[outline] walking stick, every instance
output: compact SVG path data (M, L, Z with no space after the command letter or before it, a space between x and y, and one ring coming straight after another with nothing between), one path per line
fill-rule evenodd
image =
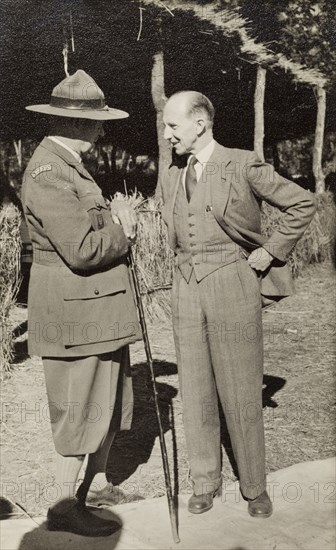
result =
M169 468L167 452L162 425L158 400L158 394L155 376L154 372L152 355L149 341L146 323L143 305L140 292L140 288L135 266L134 257L131 249L128 256L129 260L130 272L131 272L139 318L147 361L150 371L153 389L156 415L159 429L159 436L164 473L166 490L172 533L174 542L176 543L180 542L177 527L176 511L173 500L171 480Z

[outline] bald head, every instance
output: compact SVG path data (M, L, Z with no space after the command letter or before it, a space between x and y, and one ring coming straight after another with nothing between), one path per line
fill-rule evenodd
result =
M199 92L193 91L183 91L173 94L169 99L167 104L172 104L177 107L180 106L184 111L187 115L196 117L201 115L204 116L207 122L207 126L212 127L214 120L215 110L210 100L204 95Z
M215 110L211 102L207 97L200 93L195 91L182 91L174 94L170 97L165 106L163 116L165 127L164 137L169 140L178 155L190 153L196 154L213 139L212 130Z

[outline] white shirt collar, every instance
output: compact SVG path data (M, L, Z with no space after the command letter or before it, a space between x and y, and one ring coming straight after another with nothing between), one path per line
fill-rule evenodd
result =
M203 164L208 162L214 150L215 146L215 141L216 140L212 139L209 144L208 144L195 155L197 159L200 164Z
M215 147L216 142L213 138L207 145L194 156L196 157L198 162L195 165L196 176L198 181L201 179L203 171L204 166L210 159ZM182 182L185 189L185 177L187 168L189 165L192 155L190 155L187 162L187 166L184 171L183 178Z
M56 137L54 136L48 136L48 138L67 150L68 151L74 156L78 163L81 163L82 161L81 157L78 153L63 142Z

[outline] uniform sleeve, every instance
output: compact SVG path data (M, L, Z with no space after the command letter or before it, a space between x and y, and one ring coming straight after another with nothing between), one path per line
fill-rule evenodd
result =
M101 229L93 230L92 223L88 211L84 209L74 189L74 185L57 177L53 178L53 174L49 172L45 174L40 174L36 181L32 179L27 183L31 187L27 195L26 206L37 223L41 225L41 230L65 262L73 269L83 269L88 270L106 266L110 264L127 253L128 249L128 243L121 225L112 224L112 220Z
M281 261L285 261L287 256L293 248L308 226L312 219L316 208L314 196L293 182L279 175L270 164L260 161L254 152L251 152L248 158L245 172L245 176L253 191L257 196L271 205L280 209L284 214L279 227L275 230L263 246L270 254Z

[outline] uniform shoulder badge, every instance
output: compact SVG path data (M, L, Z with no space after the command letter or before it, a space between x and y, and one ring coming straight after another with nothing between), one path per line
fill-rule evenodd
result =
M34 179L35 178L40 174L44 172L51 171L52 169L52 168L51 164L45 164L47 165L42 165L37 168L33 171L32 171L31 175Z

